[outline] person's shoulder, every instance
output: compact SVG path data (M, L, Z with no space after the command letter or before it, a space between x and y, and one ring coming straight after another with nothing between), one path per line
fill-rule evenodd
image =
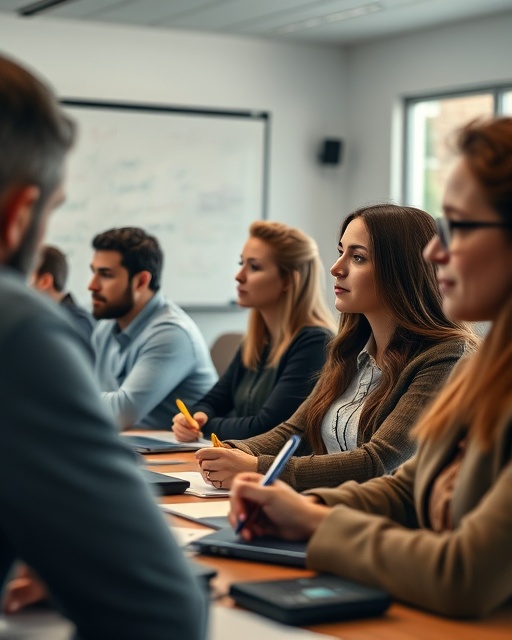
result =
M159 307L152 319L152 323L155 325L167 325L170 327L176 327L181 329L188 333L199 334L200 331L197 325L190 315L182 308L174 302L163 297Z
M66 317L52 300L29 288L21 275L2 266L0 274L0 306L2 310L0 317L0 322L5 331L8 325L19 326L28 320L33 324L41 324L46 321L66 324Z
M71 299L71 301L63 305L66 309L70 313L77 318L82 319L88 322L91 327L94 327L96 323L95 319L89 311Z
M329 328L321 326L306 326L301 328L295 336L290 345L290 347L308 343L318 343L327 344L332 339L334 334L332 332Z
M427 344L423 350L412 360L411 364L416 365L423 363L427 363L431 361L444 360L457 360L466 357L472 353L471 345L462 337L454 337L433 343Z

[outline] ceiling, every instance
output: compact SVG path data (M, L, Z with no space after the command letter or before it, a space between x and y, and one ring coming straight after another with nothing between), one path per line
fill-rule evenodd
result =
M346 45L421 29L450 24L494 14L512 11L512 0L0 0L0 21L2 13L21 16L28 21L54 18L95 23L140 26L157 29L186 30L285 41Z

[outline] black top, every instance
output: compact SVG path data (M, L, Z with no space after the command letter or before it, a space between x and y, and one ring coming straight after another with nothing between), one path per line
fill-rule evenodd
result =
M293 340L275 368L265 367L268 355L268 348L264 354L257 370L249 370L242 363L240 348L226 371L216 384L197 405L193 407L193 412L202 411L208 415L209 419L202 431L207 436L213 432L221 439L235 438L244 439L266 432L290 417L311 392L326 358L326 346L333 335L327 328L310 326L302 329Z

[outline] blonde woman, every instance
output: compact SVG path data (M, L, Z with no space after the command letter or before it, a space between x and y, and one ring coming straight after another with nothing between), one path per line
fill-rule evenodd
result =
M242 251L239 270L236 276L238 304L242 307L251 309L247 333L241 346L227 370L217 383L192 410L198 426L207 437L213 432L221 438L247 438L264 432L278 424L295 411L311 391L326 358L326 347L335 329L334 319L325 302L323 292L323 271L316 244L311 238L301 231L278 222L261 220L253 223L249 230L249 237ZM198 439L197 430L191 429L182 413L174 417L173 430L180 441L191 441Z

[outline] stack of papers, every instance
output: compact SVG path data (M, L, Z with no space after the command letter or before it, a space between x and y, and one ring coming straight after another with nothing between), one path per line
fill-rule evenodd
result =
M218 498L229 497L230 493L229 489L218 489L205 482L199 472L174 472L163 474L182 479L190 482L190 486L184 493L206 498Z

